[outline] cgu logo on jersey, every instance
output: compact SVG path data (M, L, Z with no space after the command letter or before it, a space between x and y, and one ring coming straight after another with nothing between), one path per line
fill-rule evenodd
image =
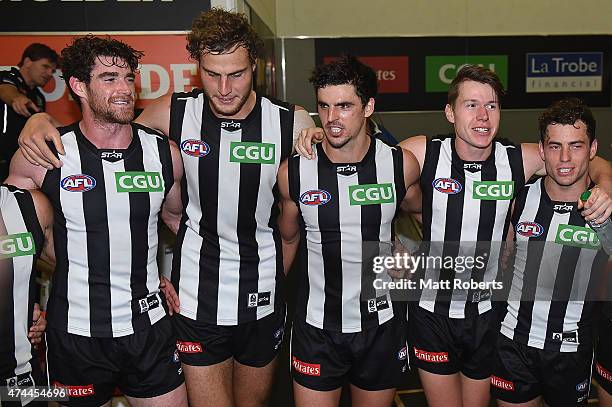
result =
M353 185L349 186L349 199L350 205L370 205L390 203L395 203L393 184L389 183L385 183L383 184L371 184Z
M460 182L454 179L450 178L438 178L432 182L432 186L439 192L447 194L457 194L462 190L462 186Z
M23 256L34 255L36 251L34 240L30 232L25 233L13 234L0 237L0 258L10 258Z
M130 171L128 172L119 172L115 173L116 187L117 192L159 192L163 191L163 181L159 172L150 172Z
M303 193L300 197L300 202L305 205L313 206L318 205L324 205L331 200L331 195L328 191L322 190L310 190Z
M60 185L64 190L71 192L86 192L92 189L96 186L96 180L92 177L88 175L82 174L78 174L74 175L70 175L66 177L61 180Z
M514 193L514 181L474 181L473 186L473 199L482 200L512 200Z
M522 236L529 238L533 237L537 237L541 236L544 232L544 228L539 223L533 222L529 222L525 221L527 222L522 222L517 225L516 232Z
M271 164L275 164L275 144L269 143L241 142L231 142L230 147L230 162L243 163Z
M558 228L555 242L559 244L589 249L599 249L601 245L596 233L589 228L577 226L560 224Z
M205 142L201 140L193 139L185 140L181 143L181 150L186 154L191 156L200 158L205 156L210 153L210 149L209 145Z

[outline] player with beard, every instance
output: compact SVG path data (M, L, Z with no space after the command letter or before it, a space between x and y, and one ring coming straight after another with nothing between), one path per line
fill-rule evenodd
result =
M426 281L451 283L451 289L424 289L418 302L410 303L409 320L410 353L417 367L429 405L436 407L461 406L487 406L490 398L490 372L497 322L492 307L490 290L452 289L455 278L461 281L492 282L497 275L499 244L483 245L475 242L500 242L504 240L509 222L510 203L522 185L534 175L546 175L546 168L539 154L538 145L533 143L516 145L507 140L496 138L499 127L501 99L504 92L501 82L494 72L481 67L468 65L460 70L450 86L445 113L447 120L454 125L454 136L428 139L424 136L411 137L401 142L400 146L411 151L419 162L423 197L423 240L429 243L427 254L447 256L469 255L473 257L487 255L482 267L469 268L460 273L451 268L430 267L420 271L419 277ZM589 221L594 220L599 223L610 216L609 195L612 191L612 169L606 160L595 157L589 165L589 175L598 185L580 213ZM311 141L323 140L322 131L312 129L297 142L296 149L300 154L312 157Z
M82 120L59 130L65 146L64 167L50 170L29 163L19 149L12 161L8 182L23 188L40 189L49 199L54 209L54 241L57 263L48 305L48 365L52 386L66 388L70 397L69 405L109 405L115 387L119 387L133 406L187 406L187 398L173 331L161 291L156 261L158 220L160 212L168 225L176 225L181 211L179 182L182 176L181 158L177 146L153 130L134 123L135 74L141 54L124 43L112 39L87 36L76 40L62 51L62 70L67 86L82 110Z
M165 96L148 106L136 121L166 134L181 146L185 176L182 183L184 213L178 232L171 279L180 299L180 314L174 319L190 403L194 405L230 406L260 406L266 404L272 384L276 357L284 334L285 302L283 288L285 276L281 248L282 242L277 228L278 196L276 177L280 162L289 156L300 130L315 125L307 112L300 107L257 94L253 89L254 75L257 59L263 45L244 15L216 8L198 15L188 36L188 52L198 64L203 89ZM62 141L45 114L37 114L29 121L23 133L23 155L47 168L60 167L62 162L49 150L45 140L50 140L63 153Z

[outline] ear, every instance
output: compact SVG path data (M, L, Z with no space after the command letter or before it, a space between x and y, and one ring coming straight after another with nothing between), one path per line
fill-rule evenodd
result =
M28 57L25 57L22 64L22 67L28 67L32 64L32 60Z
M88 100L88 93L87 91L86 84L75 77L70 77L69 79L69 83L70 87L75 94L80 98Z
M255 72L258 60L257 58L253 61L252 66L252 72Z
M364 108L364 116L367 118L371 116L374 112L375 104L375 100L374 98L370 98L366 104Z
M598 146L598 142L595 138L591 144L590 149L589 159L592 160L595 156L597 152Z
M446 104L445 109L445 114L448 121L453 124L455 123L454 114L452 106L450 104Z

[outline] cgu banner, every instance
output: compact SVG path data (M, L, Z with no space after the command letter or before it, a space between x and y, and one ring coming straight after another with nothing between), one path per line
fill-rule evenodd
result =
M144 52L139 71L136 78L136 88L137 96L136 109L142 109L153 100L170 92L184 92L200 86L200 82L197 70L197 64L191 60L185 48L186 44L185 35L116 35L112 37L125 42L134 48ZM24 50L30 43L37 42L44 43L58 52L73 40L73 35L46 35L42 36L20 35L0 36L0 70L7 70L18 63ZM65 125L80 119L80 113L76 104L71 98L59 68L53 78L42 90L47 100L47 111Z

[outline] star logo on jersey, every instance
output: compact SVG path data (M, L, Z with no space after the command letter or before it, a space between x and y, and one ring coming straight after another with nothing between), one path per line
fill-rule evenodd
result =
M31 233L27 232L28 233L23 233L0 236L0 259L10 258L23 256L34 255L36 251L34 240Z
M512 200L514 193L514 181L473 181L473 199L482 200Z
M82 174L78 174L74 175L70 175L66 177L61 180L60 185L64 190L71 192L86 192L92 190L96 185L96 180L92 177L88 175Z
M574 207L574 205L566 203L562 203L558 204L554 204L553 209L555 212L562 213L567 213L572 211Z
M232 121L225 121L221 123L221 128L231 131L239 130L241 128L241 124L240 122Z
M466 162L463 164L463 168L467 170L480 171L482 167L482 163L472 162Z
M230 162L239 163L271 164L275 164L275 144L269 143L243 142L230 142Z
M577 226L560 224L558 227L555 242L559 244L577 247L581 248L598 250L601 246L601 245L596 233L591 228Z
M393 184L389 183L385 183L383 184L371 184L353 185L349 186L349 201L350 205L370 205L391 203L395 203Z
M192 139L182 141L180 147L183 152L187 155L200 158L205 156L210 153L210 149L209 145L205 142L201 140Z
M446 194L455 194L459 193L462 189L462 184L458 181L454 179L450 178L437 178L432 182L432 186L439 192Z
M538 223L534 222L529 222L525 221L518 224L516 228L516 232L520 235L528 238L537 237L541 236L544 232L544 227Z
M300 202L305 205L311 206L324 205L332 199L331 194L327 191L320 189L318 190L310 190L303 193L300 197Z
M164 187L163 180L159 172L128 171L130 172L115 172L116 188L117 192L121 193L126 192L162 192Z

